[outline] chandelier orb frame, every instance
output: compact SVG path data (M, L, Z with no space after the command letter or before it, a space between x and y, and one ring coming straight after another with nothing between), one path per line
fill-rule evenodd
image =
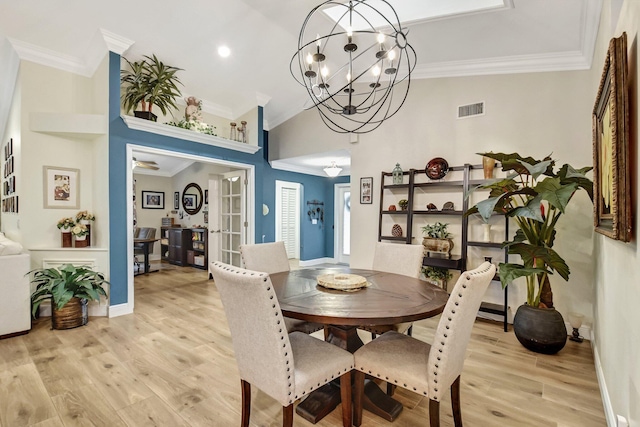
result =
M293 77L306 88L312 103L307 109L317 108L324 123L332 130L339 133L366 133L374 130L400 110L408 95L412 72L418 60L415 51L407 39L407 29L402 29L397 13L386 0L378 0L379 10L375 8L366 0L351 0L346 3L328 0L311 10L303 23L298 40L298 49L291 59L290 70Z

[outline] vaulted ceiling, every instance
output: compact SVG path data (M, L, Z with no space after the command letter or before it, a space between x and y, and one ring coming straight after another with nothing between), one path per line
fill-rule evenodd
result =
M204 109L226 118L233 119L259 104L265 107L265 128L272 128L301 111L306 103L306 91L295 82L289 73L289 63L296 49L299 30L308 12L321 2L316 0L196 0L181 2L167 0L141 1L114 0L99 2L80 0L0 0L0 71L10 63L12 55L90 76L108 48L124 50L124 57L134 60L153 53L166 63L182 68L183 93L204 100ZM444 16L408 23L409 41L417 52L418 62L413 78L540 71L585 69L591 66L602 0L503 0L501 6L479 12ZM0 94L5 105L9 102L12 82L0 82ZM223 59L216 51L221 44L231 48L231 55ZM442 5L443 0L421 0L420 4L430 7ZM474 3L469 0L448 0L448 3ZM8 74L0 73L0 80Z

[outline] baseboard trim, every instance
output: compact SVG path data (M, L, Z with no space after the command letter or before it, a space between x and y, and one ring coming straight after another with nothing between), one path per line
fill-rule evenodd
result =
M310 260L300 261L299 264L300 267L306 267L311 266L328 263L329 264L335 264L337 263L335 259L333 258L327 257L323 257L325 258L319 258Z
M594 359L594 363L604 409L606 421L608 427L616 427L617 425L616 416L611 401L609 393L607 388L603 370L597 346L597 343L594 332L590 330L591 343Z
M131 314L133 313L133 304L125 303L123 304L113 305L109 307L108 313L108 317L110 318L117 317L124 315Z

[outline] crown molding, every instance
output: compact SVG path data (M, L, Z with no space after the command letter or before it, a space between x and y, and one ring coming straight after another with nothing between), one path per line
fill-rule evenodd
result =
M86 66L83 60L48 49L12 38L8 38L9 41L20 59L25 60L80 75L90 77Z
M134 41L109 31L100 28L99 31L108 50L122 56L135 42Z
M0 99L4 101L0 103L0 137L5 134L6 128L12 105L14 91L18 76L20 59L15 50L10 47L9 43L4 43L0 51L0 80Z
M316 176L327 178L336 178L334 177L329 177L323 170L324 166L308 166L298 165L292 164L286 161L280 160L273 160L269 162L273 169ZM350 166L338 166L343 170L335 177L350 176Z

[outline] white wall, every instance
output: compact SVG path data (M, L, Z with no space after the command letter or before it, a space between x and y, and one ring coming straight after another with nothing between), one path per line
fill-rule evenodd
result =
M622 5L619 17L612 15L620 6L618 1L605 1L597 50L598 60L594 62L594 72L590 92L596 94L610 38L620 36L623 32L627 32L629 72L629 89L631 109L631 163L635 168L632 172L632 191L634 226L633 240L629 243L615 241L599 234L594 235L596 273L595 280L595 345L601 366L601 371L608 394L605 398L605 408L610 421L614 414L619 414L627 418L630 426L640 427L640 327L640 257L637 238L640 225L637 206L640 195L637 166L640 159L638 152L638 124L640 120L638 102L640 98L638 60L640 52L638 37L640 22L640 3L636 0L625 0ZM617 28L610 27L610 22L617 22ZM612 4L614 12L609 11Z
M482 162L478 152L489 151L515 152L540 158L552 153L559 164L568 163L576 167L592 165L591 114L595 92L590 89L592 80L590 71L562 72L433 79L412 81L409 97L399 113L372 133L359 135L359 142L349 145L348 136L334 133L326 129L315 111L306 111L270 131L271 158L283 158L342 148L351 149L352 192L359 195L359 177L374 177L373 205L352 204L352 235L351 264L354 268L371 266L373 255L371 248L377 239L380 171L391 171L397 161L406 170L410 168L423 169L430 158L443 157L452 165ZM591 324L594 284L592 206L586 194L578 194L558 225L558 237L555 249L566 259L572 271L569 283L555 277L551 279L557 308L560 312L579 311L586 315L585 323ZM486 101L486 115L474 118L456 120L457 106L479 101ZM511 287L509 304L513 311L526 300L524 284ZM492 284L491 294L499 302L500 290L498 284Z
M152 227L156 228L156 238L160 238L160 229L162 225L162 217L170 216L173 209L173 180L169 177L163 177L141 174L133 174L136 181L136 211L137 227ZM142 208L143 200L142 195L143 191L164 192L164 209L154 209ZM158 241L151 247L150 256L151 259L160 259L160 242Z

